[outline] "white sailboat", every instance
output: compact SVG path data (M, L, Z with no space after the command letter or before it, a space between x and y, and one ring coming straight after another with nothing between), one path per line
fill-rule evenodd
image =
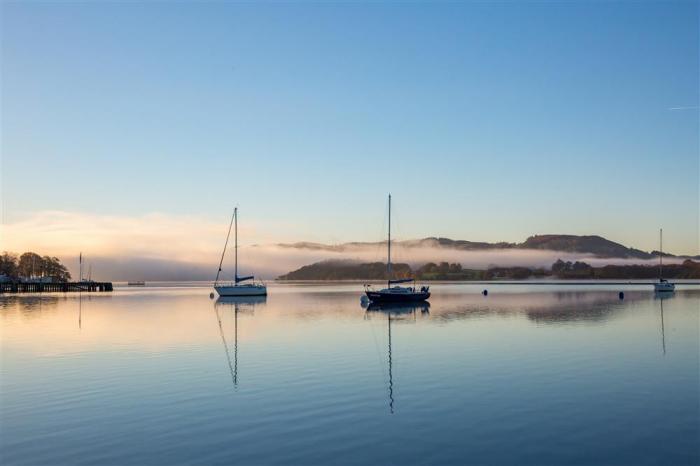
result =
M237 252L238 248L237 233L237 207L236 207L230 224L224 248L221 258L214 285L216 292L221 296L263 296L267 295L267 290L265 285L261 283L241 283L247 281L254 280L254 275L238 277L238 256ZM230 235L231 229L235 223L234 242L234 279L232 283L220 284L218 282Z
M673 292L675 289L675 285L662 277L663 257L662 232L664 231L660 228L660 242L659 265L659 281L656 283L654 283L654 288L655 292Z

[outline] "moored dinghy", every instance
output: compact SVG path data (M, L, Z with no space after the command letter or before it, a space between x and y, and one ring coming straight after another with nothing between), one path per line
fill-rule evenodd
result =
M388 196L388 237L387 246L388 250L387 261L387 273L388 279L387 288L375 290L369 285L365 285L365 293L370 302L377 303L391 303L414 302L425 301L430 297L429 286L423 286L417 289L413 278L392 280L391 259L391 195ZM402 283L408 283L412 283L412 286L404 287L398 285Z
M238 277L238 256L237 251L238 247L237 234L237 208L235 208L227 236L216 278L214 285L216 292L221 296L263 296L267 295L267 290L265 285L261 283L241 283L254 280L254 275ZM233 283L219 284L219 276L222 270L222 266L226 251L231 229L235 223L234 240L234 279Z

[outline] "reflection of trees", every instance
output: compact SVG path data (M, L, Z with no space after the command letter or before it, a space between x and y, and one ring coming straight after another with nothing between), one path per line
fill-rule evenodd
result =
M60 301L67 301L68 297L62 297L47 295L9 295L0 297L0 311L5 312L15 309L21 311L25 316L30 317L37 312L48 310L54 310Z
M642 291L627 292L624 300L620 300L616 291L572 291L550 292L534 292L491 294L487 297L476 295L455 295L446 302L433 301L431 320L446 321L463 319L478 318L494 315L511 316L524 313L529 320L539 323L549 323L554 324L563 322L582 321L598 322L603 321L625 308L625 303L649 299L649 293Z

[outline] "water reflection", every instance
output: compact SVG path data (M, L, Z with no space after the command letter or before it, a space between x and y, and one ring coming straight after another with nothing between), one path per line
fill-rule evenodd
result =
M224 348L231 378L235 390L238 388L238 316L239 312L245 312L253 314L256 305L265 304L267 296L251 296L249 297L220 297L215 301L214 308L216 315L220 334ZM220 307L232 307L234 315L234 340L233 363L223 328L220 311Z
M460 294L437 300L433 304L433 319L448 321L484 317L495 314L506 317L523 313L532 322L546 324L562 324L579 321L602 322L608 319L617 312L627 308L629 303L646 300L650 297L647 292L627 292L624 300L620 300L616 291L564 291L560 292L512 292L499 294L491 293L487 296L473 294L467 295Z
M342 461L355 464L458 464L466 458L477 464L561 464L584 463L648 464L698 464L698 312L700 291L680 289L672 296L655 300L652 290L625 289L625 300L618 300L619 288L599 289L494 288L484 297L476 286L437 285L431 305L359 307L356 285L287 287L276 284L267 299L207 299L210 287L155 288L82 295L0 296L0 417L3 426L0 447L5 464L156 464L163 462L222 464L327 464Z
M35 294L31 295L14 295L2 296L0 300L0 309L4 311L13 308L18 308L24 311L41 311L45 307L55 307L59 302L59 297L50 295L42 295ZM67 300L64 296L63 301Z
M671 299L674 295L674 293L662 292L655 292L654 299L659 301L660 313L661 327L661 331L662 351L664 356L666 356L665 331L664 318L664 311L663 302L667 299Z
M393 371L392 348L392 321L404 319L409 316L412 317L412 321L415 322L417 313L419 312L426 317L429 313L430 303L426 302L418 302L414 303L387 303L379 304L371 303L367 305L365 318L369 318L374 313L385 314L387 318L387 324L388 346L387 354L388 374L388 396L390 413L394 415L394 388Z
M366 311L371 312L380 312L398 314L408 314L410 313L414 315L419 312L424 315L429 314L430 307L430 303L426 301L422 302L410 303L384 303L380 304L374 303L369 303L366 307Z

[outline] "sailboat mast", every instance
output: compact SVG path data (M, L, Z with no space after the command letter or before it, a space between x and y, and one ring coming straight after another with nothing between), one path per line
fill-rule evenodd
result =
M389 194L388 199L388 251L387 272L388 280L391 281L391 194Z
M660 245L659 264L659 279L663 278L662 277L662 261L663 253L662 238L662 234L663 230L661 228L660 230Z
M234 271L235 282L238 283L237 262L237 252L238 248L237 233L237 206L234 210L235 228L235 233L234 242L235 240L234 249L235 253L234 262Z

